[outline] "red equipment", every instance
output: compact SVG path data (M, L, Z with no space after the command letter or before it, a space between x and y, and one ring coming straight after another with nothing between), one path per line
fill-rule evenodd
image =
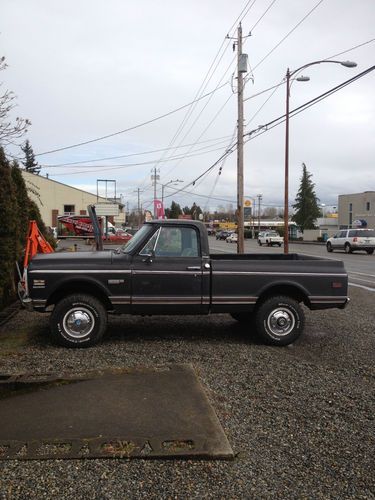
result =
M47 242L42 234L39 229L35 220L30 220L27 239L23 266L25 270L29 263L36 253L50 253L55 252L51 245Z

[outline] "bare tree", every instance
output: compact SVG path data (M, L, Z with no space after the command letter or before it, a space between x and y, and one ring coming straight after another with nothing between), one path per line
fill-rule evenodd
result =
M28 119L16 117L14 122L10 117L10 113L16 106L16 96L12 91L6 90L4 93L0 94L0 146L7 146L5 145L13 144L24 135L31 123ZM4 56L0 58L0 71L5 70L7 66ZM4 84L1 81L0 87Z

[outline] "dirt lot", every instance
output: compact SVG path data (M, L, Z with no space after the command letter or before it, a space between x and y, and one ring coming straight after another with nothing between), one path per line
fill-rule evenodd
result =
M226 315L207 317L163 317L141 318L125 316L111 318L108 333L102 345L86 350L70 350L54 346L48 336L48 316L22 311L0 329L0 373L78 373L87 370L181 362L193 364L203 384L236 455L235 461L134 460L120 459L92 460L0 461L0 498L155 498L375 498L375 425L374 420L375 388L375 294L351 287L351 303L346 310L306 312L306 332L298 342L286 348L269 347L258 343L247 330Z

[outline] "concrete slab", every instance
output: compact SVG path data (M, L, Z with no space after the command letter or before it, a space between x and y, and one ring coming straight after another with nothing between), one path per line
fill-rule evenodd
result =
M0 459L101 458L105 457L124 458L167 458L176 457L229 459L233 457L233 452L218 420L191 365L168 365L160 367L125 369L112 372L83 374L79 376L31 376L25 375L16 377L0 376Z

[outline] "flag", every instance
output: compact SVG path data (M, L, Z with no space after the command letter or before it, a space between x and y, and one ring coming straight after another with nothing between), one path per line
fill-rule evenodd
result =
M163 203L159 200L154 200L154 210L155 218L158 219L164 219L165 216L164 211Z

